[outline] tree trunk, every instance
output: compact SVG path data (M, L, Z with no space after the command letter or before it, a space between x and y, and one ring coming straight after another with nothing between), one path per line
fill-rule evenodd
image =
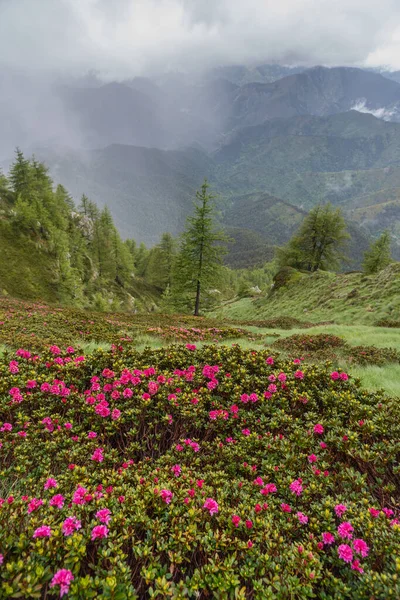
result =
M201 287L200 280L197 281L196 298L195 305L194 316L199 316L200 298L200 289Z

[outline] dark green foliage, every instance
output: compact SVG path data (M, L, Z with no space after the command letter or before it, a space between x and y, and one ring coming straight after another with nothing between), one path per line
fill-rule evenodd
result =
M8 179L2 175L0 181L0 203L3 210L2 268L0 272L0 289L19 297L44 299L82 306L91 305L104 308L132 307L132 280L137 253L133 243L123 242L113 222L110 212L106 206L102 211L84 195L77 209L71 197L63 186L54 187L45 165L33 158L29 160L17 149L15 162L11 167ZM23 278L17 274L25 271L25 265L30 265Z
M391 240L389 232L385 231L370 247L370 249L365 253L363 267L364 272L369 275L380 271L386 267L392 262L391 253Z
M209 186L205 179L200 191L196 191L196 201L194 215L188 218L186 229L182 235L180 249L176 261L174 273L174 288L173 292L178 302L191 308L197 317L199 314L201 300L206 296L210 296L210 288L217 284L225 248L222 244L227 241L226 236L215 228L214 219L214 198L208 191Z
M276 252L280 267L287 266L312 272L319 270L332 270L338 267L343 258L340 250L349 236L346 230L346 224L343 218L341 210L328 204L323 206L319 205L311 210L302 223L298 232L292 238L286 246Z
M400 321L396 320L393 320L384 318L379 320L374 323L374 326L378 327L393 328L400 328Z
M327 349L338 348L343 348L348 344L341 338L331 334L318 334L314 335L297 334L276 341L273 345L291 353L296 352L314 352Z
M395 362L400 362L400 353L396 350L392 348L380 348L373 346L356 346L348 349L348 360L364 365L376 365L381 366L386 363Z
M279 316L271 319L261 320L253 320L241 321L242 325L254 326L262 328L278 329L287 330L298 328L304 329L314 327L318 324L307 322L301 321L293 317L285 316Z
M165 291L167 287L171 288L172 284L172 278L174 263L176 256L177 249L175 240L170 233L164 233L161 238L161 241L149 252L148 263L146 269L146 277L147 281Z

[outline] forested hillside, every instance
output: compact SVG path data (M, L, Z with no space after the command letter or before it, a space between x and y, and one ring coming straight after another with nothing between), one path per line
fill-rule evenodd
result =
M150 307L159 291L136 276L145 249L136 246L133 240L122 241L107 207L101 209L84 195L77 207L64 187L60 184L55 188L45 165L34 159L29 160L18 150L16 159L10 170L9 177L0 176L0 248L1 252L0 271L0 291L23 298L38 298L49 301L92 306L99 309L124 307L133 309L137 304Z

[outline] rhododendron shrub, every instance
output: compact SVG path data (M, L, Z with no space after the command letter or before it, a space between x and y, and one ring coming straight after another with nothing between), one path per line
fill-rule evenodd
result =
M80 359L71 340L35 354L21 349L0 359L0 598L110 598L121 599L174 598L335 599L399 598L400 488L398 460L400 449L400 403L377 393L369 394L338 370L301 362L301 378L298 361L284 361L270 351L243 350L237 346L205 346L193 349L189 336L187 344L139 353L128 346L115 347L110 351L97 351ZM9 364L18 361L18 372Z

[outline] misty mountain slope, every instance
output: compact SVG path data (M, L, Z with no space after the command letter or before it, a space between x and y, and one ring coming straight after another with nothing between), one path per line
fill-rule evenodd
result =
M265 193L255 193L231 199L233 204L224 212L224 222L234 238L234 242L229 249L228 262L233 266L248 266L254 264L261 264L274 256L274 247L286 244L297 230L307 213L299 208L281 199ZM360 268L363 260L363 253L368 249L370 242L370 236L374 229L369 230L361 226L356 217L346 212L347 224L351 237L345 251L348 261L344 262L343 268ZM396 255L400 256L398 248L395 248Z
M275 247L286 243L300 224L307 213L284 201L265 193L255 193L231 199L231 205L223 212L223 223L232 241L228 246L228 254L225 261L232 267L243 268L255 265L260 265L273 258L275 253Z
M269 84L253 83L241 86L232 98L230 124L232 128L261 124L267 119L284 118L307 114L321 116L347 111L358 105L364 110L375 111L383 108L393 119L400 110L400 84L376 73L354 68L339 67L333 68L315 67L301 73L290 75Z
M346 205L353 198L387 188L399 187L398 172L400 165L400 124L381 121L369 115L351 111L346 113L324 117L301 116L290 119L277 119L266 122L262 125L243 129L231 137L213 156L218 165L215 177L221 188L228 194L235 195L252 191L266 191L295 205L308 207L323 199ZM379 175L379 181L375 181L377 170Z
M157 243L162 233L168 231L175 235L182 230L186 217L191 210L196 190L212 168L212 163L205 153L192 148L179 151L166 151L132 146L114 145L101 150L92 151L83 156L77 152L56 156L43 150L37 150L37 156L46 161L56 182L62 182L78 201L83 192L102 206L107 204L111 210L115 223L122 235L150 245Z
M258 233L272 245L278 245L284 243L290 238L301 222L306 214L306 212L280 199L265 193L254 193L232 199L232 205L224 212L224 222L227 226L244 228Z
M241 86L250 83L271 83L286 76L303 72L307 68L303 67L296 67L284 66L273 64L263 64L250 67L243 65L230 65L213 68L206 72L205 78L222 78L235 84Z

